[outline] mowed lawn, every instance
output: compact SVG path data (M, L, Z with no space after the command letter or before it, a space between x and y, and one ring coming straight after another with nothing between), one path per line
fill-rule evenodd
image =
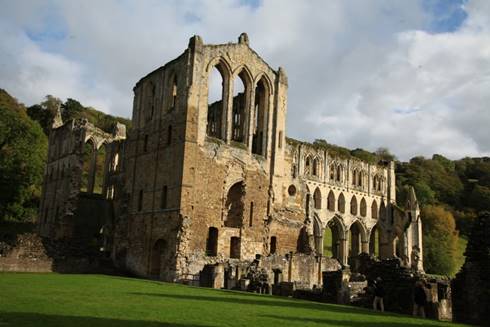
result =
M329 304L324 304L272 296L192 287L181 285L136 279L97 275L64 275L58 274L0 273L0 326L115 326L122 327L145 326L347 326L369 327L398 326L448 326L445 323L392 314L378 314L373 311Z

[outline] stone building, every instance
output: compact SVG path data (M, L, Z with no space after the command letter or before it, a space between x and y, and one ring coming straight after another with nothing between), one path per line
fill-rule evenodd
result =
M84 121L56 122L51 133L39 227L42 235L57 238L69 238L91 235L112 257L115 264L143 277L221 287L233 287L257 265L272 285L286 280L308 288L322 285L322 272L354 265L357 254L369 253L382 258L399 257L404 263L422 271L422 235L419 209L413 189L405 208L396 207L394 162L373 164L338 154L330 148L285 138L288 81L284 68L272 69L249 45L248 36L243 32L236 43L206 45L198 35L192 37L187 48L180 56L142 78L134 87L132 129L126 134L123 126L117 126L112 134L105 133ZM212 99L210 76L214 73L221 81L216 99ZM101 148L105 154L103 162L97 156Z

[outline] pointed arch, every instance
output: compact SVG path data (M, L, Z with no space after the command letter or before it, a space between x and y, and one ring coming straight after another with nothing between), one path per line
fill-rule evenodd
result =
M351 215L357 215L358 207L357 199L355 195L353 195L351 199L350 206L350 211Z
M341 242L344 238L345 232L345 227L340 219L335 215L331 220L329 220L323 234L323 254L328 257L331 257L341 262L342 261L341 248Z
M363 252L363 248L362 244L368 242L367 237L367 232L364 226L361 224L359 220L355 220L351 225L349 229L350 244L349 245L350 249L349 250L350 256L356 256Z
M319 173L319 160L316 156L313 160L312 165L312 175L315 176L319 176L318 171Z
M233 91L232 114L232 132L231 139L236 142L247 143L247 128L246 124L248 112L248 108L250 103L250 92L252 81L251 75L246 66L239 66L233 75Z
M339 196L338 201L338 211L342 213L345 213L345 198L342 192Z
M311 173L312 160L310 155L307 155L305 158L304 175L310 175Z
M224 129L226 117L226 109L227 107L226 102L228 91L228 86L231 74L230 71L229 66L223 58L216 58L208 67L208 92L207 96L208 100L207 126L206 130L208 136L224 139L225 137Z
M322 197L320 189L317 187L314 192L314 196L313 194L314 200L314 208L317 209L321 209L322 207Z
M336 174L336 181L341 182L342 182L343 178L342 179L343 170L342 165L339 164L337 167Z
M373 200L371 207L371 218L374 219L378 219L378 208L376 200Z
M253 134L252 143L252 153L261 155L265 155L265 151L267 146L268 125L269 111L269 97L271 93L271 87L264 74L258 81L255 86L254 109L254 116L252 120L252 130Z
M357 170L355 169L353 169L352 174L352 185L355 186L356 186L357 182Z
M334 212L335 210L335 196L332 190L331 189L328 195L327 202L327 209L330 211Z
M331 181L335 180L335 176L336 168L334 163L331 163L329 167L329 177Z
M379 252L380 238L381 237L380 232L378 229L378 225L377 224L372 227L372 228L370 232L369 243L369 254L377 257L379 256Z
M231 227L238 228L242 227L243 223L244 202L245 188L244 182L240 181L231 186L227 194L226 202L225 204L227 211L226 219L224 223L226 227Z
M362 217L366 217L367 213L367 206L365 198L364 197L361 199L360 206L360 214Z

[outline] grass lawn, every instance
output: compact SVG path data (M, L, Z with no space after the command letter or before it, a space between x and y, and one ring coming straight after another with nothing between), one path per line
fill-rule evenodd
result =
M120 327L153 326L342 326L374 327L393 326L445 326L449 324L392 314L377 314L369 310L328 304L324 304L272 296L191 287L175 284L163 283L145 280L97 275L64 275L56 274L0 273L0 326L116 326Z

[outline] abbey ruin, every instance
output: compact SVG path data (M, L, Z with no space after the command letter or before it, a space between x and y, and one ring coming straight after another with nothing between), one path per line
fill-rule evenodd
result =
M258 267L271 286L286 282L307 289L322 287L322 273L356 266L356 258L363 253L382 259L395 258L414 271L422 272L422 229L417 200L413 189L404 208L396 206L395 171L394 162L368 163L354 157L342 156L329 148L286 138L286 125L288 80L284 68L272 69L249 45L248 35L241 34L237 43L206 45L199 36L192 37L187 48L181 55L140 79L135 85L131 131L121 125L115 126L113 134L105 133L84 120L62 122L60 116L55 120L49 138L49 151L40 210L39 231L42 236L54 239L79 238L96 245L111 258L115 265L143 277L220 288L238 287L246 279L252 265ZM220 100L209 101L210 75L216 70L221 80ZM237 81L244 85L241 90L233 89Z

